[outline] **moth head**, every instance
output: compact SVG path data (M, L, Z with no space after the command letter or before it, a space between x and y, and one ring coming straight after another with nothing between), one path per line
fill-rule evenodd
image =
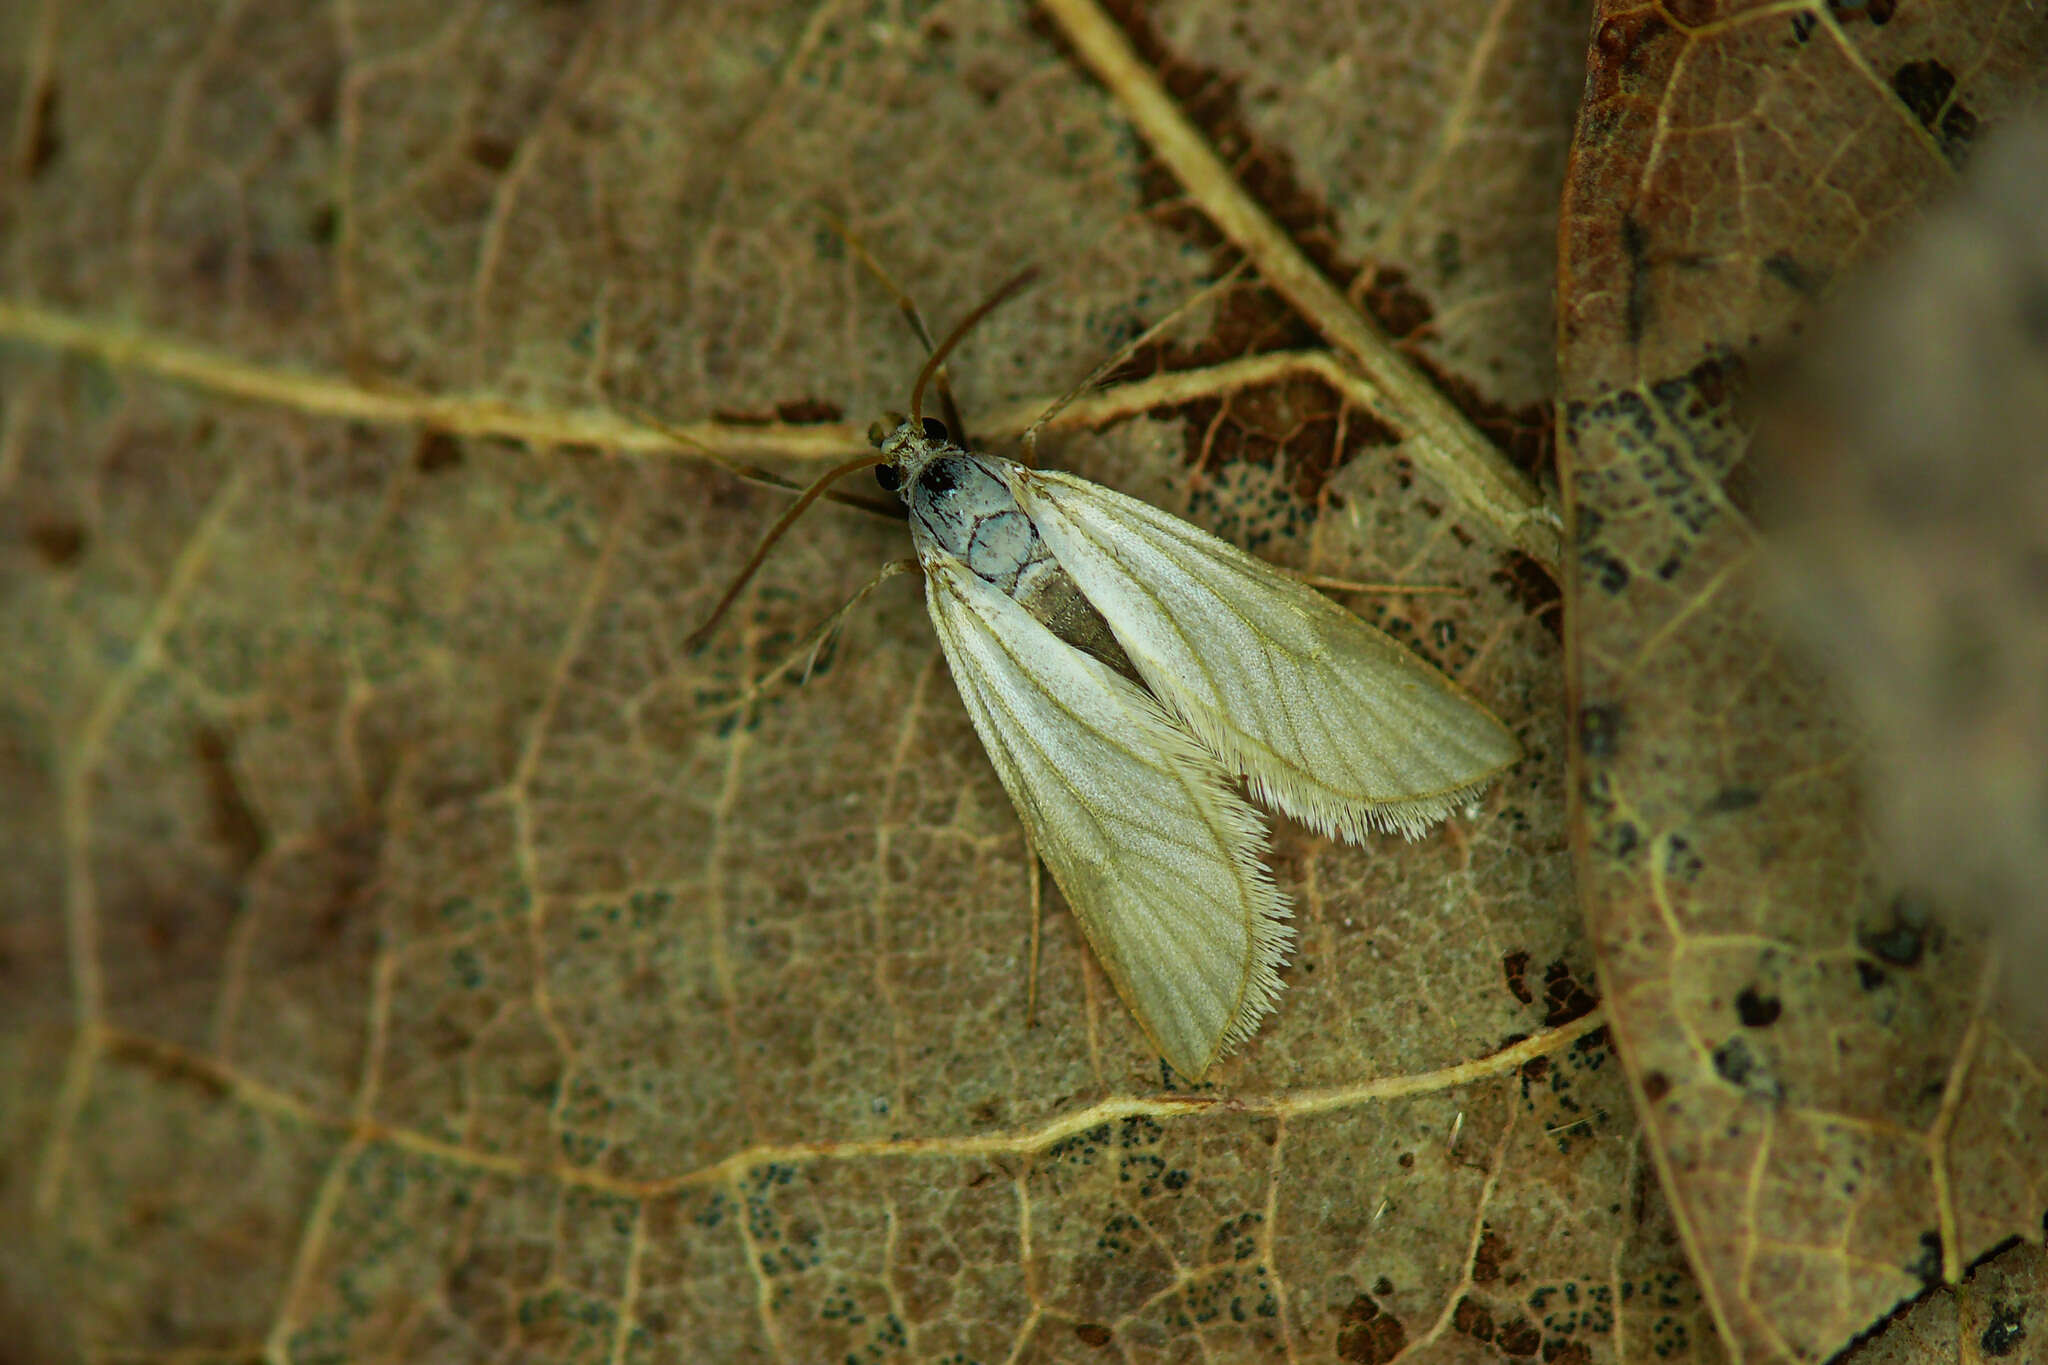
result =
M943 422L933 417L911 418L890 412L870 425L868 440L887 458L887 462L875 466L875 479L886 491L895 491L912 481L939 454L952 448L951 435Z

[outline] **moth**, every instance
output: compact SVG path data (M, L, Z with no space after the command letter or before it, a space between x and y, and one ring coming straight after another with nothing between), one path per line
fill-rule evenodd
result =
M871 465L881 486L902 499L931 620L967 713L1036 851L1060 888L1102 967L1155 1049L1183 1076L1197 1081L1274 1009L1291 940L1288 902L1262 861L1269 825L1238 789L1323 833L1361 844L1375 830L1417 836L1475 797L1520 755L1506 726L1435 669L1328 598L1223 540L1150 505L1076 476L966 447L942 421L921 414L924 388L956 340L1023 277L966 318L930 356L911 393L909 413L870 430L877 451L834 472ZM799 500L754 557L803 509Z

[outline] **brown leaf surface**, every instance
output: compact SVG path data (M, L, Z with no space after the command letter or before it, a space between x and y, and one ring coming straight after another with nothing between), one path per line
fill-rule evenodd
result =
M1615 6L1602 8L1565 202L1560 293L1565 482L1573 520L1573 643L1581 882L1609 1011L1677 1220L1726 1341L1743 1360L1819 1359L1838 1351L1900 1304L2020 1235L2039 1239L2048 1192L2048 1085L1987 1006L1993 964L1981 930L1945 916L1883 874L1867 829L1858 732L1826 677L1799 662L1762 609L1764 562L1747 506L1769 471L1750 467L1732 407L1752 347L1784 336L1807 304L1949 184L1973 143L2033 89L2045 39L2037 18L2010 6Z
M1096 82L1044 15L998 6L629 6L65 7L0 7L0 269L0 651L0 889L0 1321L11 1358L958 1360L1720 1358L1593 1002L1565 855L1562 676L1540 582L1472 501L1415 472L1437 458L1348 368L1368 301L1492 439L1530 458L1547 430L1549 244L1583 34L1569 5L1182 6L1131 28L1229 170L1348 294L1238 292L1181 333L1182 390L1053 434L1051 458L1326 573L1472 585L1476 596L1357 599L1511 718L1530 757L1475 813L1424 841L1348 849L1281 825L1272 862L1297 901L1301 940L1281 1013L1199 1094L1173 1088L1059 914L1048 920L1040 1026L1025 1029L1026 851L909 591L882 593L811 685L735 708L742 688L901 544L900 532L828 510L791 541L705 655L680 645L779 503L616 416L615 394L671 414L726 449L801 467L901 400L918 357L881 292L822 224L819 203L842 212L943 321L1028 260L1044 280L976 333L956 369L977 428L997 439L1213 271L1220 187L1155 162L1130 130L1131 88Z

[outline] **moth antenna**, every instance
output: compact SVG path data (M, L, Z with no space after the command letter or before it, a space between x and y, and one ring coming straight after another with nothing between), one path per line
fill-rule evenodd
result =
M1034 420L1022 435L1026 465L1036 467L1036 443L1038 431L1074 402L1097 386L1105 377L1127 361L1139 350L1173 326L1193 309L1235 283L1247 270L1249 261L1241 260L1231 270L1206 287L1191 296L1105 360Z
M697 649L721 621L751 578L758 570L774 545L803 512L827 492L830 484L846 475L887 462L889 457L876 450L850 459L828 470L807 486L771 527L704 623L685 640L685 648Z
M923 394L929 382L967 332L998 306L1034 279L1039 271L1033 266L1021 271L996 289L991 295L967 314L931 353L919 373L911 391L909 403L909 419L913 426L921 427Z
M928 354L935 348L928 327L915 301L881 264L850 225L830 210L820 207L819 212L833 232L849 247L864 266L892 296L899 310Z
M829 209L820 208L820 212L830 227L854 253L857 258L892 296L900 313L928 355L936 349L926 322L913 298L889 273L849 225ZM935 382L949 429L957 439L964 439L964 425L951 387L949 372L942 366L936 375Z

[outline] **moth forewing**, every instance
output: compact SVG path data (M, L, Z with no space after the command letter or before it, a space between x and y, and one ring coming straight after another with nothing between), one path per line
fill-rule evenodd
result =
M1447 678L1350 612L1235 547L1155 507L1062 472L1004 464L1009 487L1054 557L1106 621L1144 684L1200 741L1246 778L1260 799L1323 831L1360 843L1368 829L1397 830L1413 838L1476 795L1519 757L1519 746L1506 727Z
M1289 938L1286 903L1260 860L1267 830L1263 818L1231 790L1229 774L1144 691L1089 655L1060 640L1013 599L942 548L921 543L930 613L966 709L1008 794L1100 962L1156 1049L1179 1073L1198 1080L1221 1055L1250 1035L1274 1003Z

